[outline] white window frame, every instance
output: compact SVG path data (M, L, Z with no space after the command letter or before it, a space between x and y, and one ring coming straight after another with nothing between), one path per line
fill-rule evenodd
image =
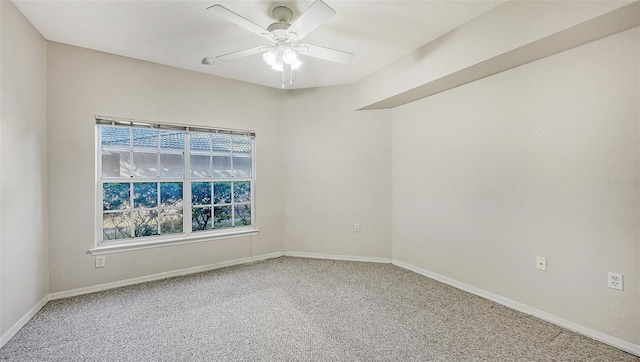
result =
M256 160L255 131L237 130L143 121L101 116L96 116L95 139L95 247L88 250L91 255L101 255L129 251L208 241L237 237L257 235L259 231L256 227ZM103 241L103 183L108 183L114 181L119 181L123 183L154 182L159 184L163 182L183 182L183 233L177 234L137 237L107 241ZM133 177L129 180L102 178L102 156L100 126L115 126L156 129L163 130L184 131L185 146L183 154L184 162L184 178L168 177ZM249 203L251 210L251 225L201 231L192 231L192 211L191 186L192 182L250 182L251 198ZM226 134L251 136L251 177L238 179L232 178L191 178L190 167L190 132L222 133ZM154 209L162 208L159 203ZM235 219L235 211L230 214ZM215 204L216 207L228 205ZM233 162L233 153L231 153L231 162ZM132 148L129 154L133 157ZM211 209L213 215L213 199ZM213 151L207 155L214 155ZM232 191L232 201L232 205L234 196ZM134 192L130 191L132 198ZM133 213L135 209L128 210Z

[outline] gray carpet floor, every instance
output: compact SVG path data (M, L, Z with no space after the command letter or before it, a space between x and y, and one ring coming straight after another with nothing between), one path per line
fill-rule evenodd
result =
M50 302L0 350L0 360L17 361L470 361L640 361L637 357L543 321L392 265L282 257L261 262L141 284Z

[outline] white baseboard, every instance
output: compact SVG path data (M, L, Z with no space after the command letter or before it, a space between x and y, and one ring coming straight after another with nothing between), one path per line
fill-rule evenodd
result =
M21 328L25 326L34 315L50 300L48 294L34 306L16 323L5 333L0 338L0 348L2 348Z
M438 274L395 259L313 253L295 252L276 252L267 254L206 265L160 273L108 283L48 294L30 310L0 338L0 348L14 336L48 301L101 291L140 283L196 273L283 256L350 261L385 263L391 263L399 267L409 270L468 292L493 301L508 307L594 339L640 357L640 345L629 342L621 339L589 328L544 311L526 305Z
M51 293L48 299L53 300L76 296L111 289L152 281L173 277L192 274L237 265L283 256L284 252L276 252L274 253L266 254L245 258L188 268L159 273L150 275L101 284L64 291Z
M286 256L306 258L323 259L346 261L370 262L377 263L390 263L393 261L389 258L371 257L341 255L325 254L317 253L297 252L293 252L288 251L284 252L285 257Z
M462 290L482 297L516 310L535 317L591 338L624 351L635 355L640 356L640 345L597 331L555 315L524 304L464 283L395 259L392 259L392 263L397 266L414 272L449 285Z
M251 262L259 261L269 259L276 258L284 256L284 252L273 252L275 253L264 254L256 256L254 256L251 258Z

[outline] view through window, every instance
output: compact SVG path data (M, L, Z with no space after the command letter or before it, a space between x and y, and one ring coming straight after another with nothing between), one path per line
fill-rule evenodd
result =
M98 124L99 155L98 182L102 201L101 210L101 239L102 243L121 242L142 238L183 235L219 231L232 228L252 226L253 185L254 135L241 131L215 130L164 129L153 125L145 127Z

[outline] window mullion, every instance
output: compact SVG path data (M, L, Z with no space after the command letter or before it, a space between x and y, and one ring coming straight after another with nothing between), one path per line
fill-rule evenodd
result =
M130 182L130 206L128 216L130 223L130 233L131 231L130 237L133 238L135 237L135 231L134 208L134 195L133 182ZM129 156L130 160L129 167L130 177L133 177L134 164L133 163L133 128L130 128L129 151Z
M210 182L210 187L211 199L210 204L211 210L211 214L212 222L211 220L212 225L212 229L215 229L215 215L214 211L215 211L214 205L215 201L215 196L216 196L214 192L215 192L214 182Z
M255 203L256 203L254 195L255 195L255 184L254 180L256 179L256 165L255 144L255 140L253 137L250 142L251 146L251 160L250 195L250 199L251 221L251 225L255 225Z
M208 156L209 166L207 176L210 177L214 176L213 175L213 139L210 135L208 139L209 145L209 149L208 153L209 157Z
M161 235L161 214L160 207L161 193L160 195L161 189L161 183L157 181L156 185L157 189L156 211L157 209L157 227L158 235Z
M185 166L184 174L183 197L183 232L188 236L191 232L192 219L191 188L190 165L190 157L191 153L190 146L190 132L186 131L184 138L184 168Z
M232 227L236 226L235 225L235 209L234 202L235 186L235 182L231 182L231 215Z
M130 182L129 186L130 188L130 206L128 214L131 225L131 238L135 237L135 233L134 212L134 191L133 182Z
M156 179L160 179L161 161L161 157L160 140L161 134L158 132L157 138L156 151Z
M235 216L234 197L234 193L235 183L231 182L231 222L232 227L235 227ZM234 179L236 175L235 171L234 162L234 151L233 153L234 147L234 137L231 137L231 141L230 156L231 172L231 176L232 180Z
M156 227L157 231L157 235L161 235L161 231L160 226L161 222L160 217L160 209L159 211L160 203L160 183L161 177L160 179L161 161L161 153L162 151L160 147L161 141L162 136L158 130L157 134L156 155L157 168L156 169L156 211L156 219L157 223Z
M233 152L233 139L232 137L231 148L229 153L230 159L231 175L231 178L235 178L236 175L235 170Z

